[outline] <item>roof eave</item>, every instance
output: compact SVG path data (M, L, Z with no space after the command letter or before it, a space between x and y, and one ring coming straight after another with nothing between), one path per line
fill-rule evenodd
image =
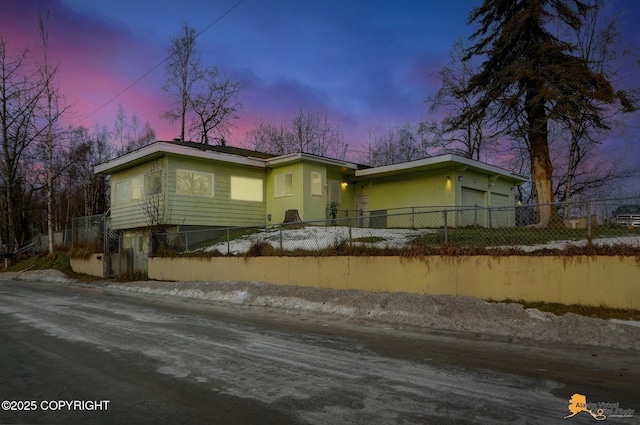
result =
M140 162L141 160L150 159L155 155L161 155L170 154L179 155L202 159L209 159L233 163L241 165L250 166L261 168L265 168L265 160L260 158L250 157L243 157L231 154L205 150L196 150L193 148L175 144L170 142L157 142L143 148L98 165L94 167L95 174L111 174L120 170L128 168L133 163Z

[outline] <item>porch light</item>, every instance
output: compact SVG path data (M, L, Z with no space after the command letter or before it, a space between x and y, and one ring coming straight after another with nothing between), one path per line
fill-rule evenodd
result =
M343 188L349 187L348 186L348 182L344 181L341 183Z

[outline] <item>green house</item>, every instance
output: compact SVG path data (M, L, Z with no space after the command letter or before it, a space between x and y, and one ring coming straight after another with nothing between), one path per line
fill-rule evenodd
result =
M453 155L446 155L381 167L367 167L349 162L300 153L278 156L228 146L212 146L189 142L158 142L94 167L96 172L111 175L111 229L122 230L146 229L156 226L173 230L277 224L293 213L302 221L327 220L330 203L336 202L342 214L358 218L356 225L371 227L440 227L446 218L449 225L512 226L515 221L512 210L496 211L491 217L486 207L514 206L514 188L525 182L524 178L501 168ZM440 212L444 209L455 209L467 206L445 218ZM439 211L426 220L429 211ZM421 223L416 222L418 215L422 216Z

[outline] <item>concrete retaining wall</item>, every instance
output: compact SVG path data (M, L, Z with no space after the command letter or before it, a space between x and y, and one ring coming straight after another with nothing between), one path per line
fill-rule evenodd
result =
M70 258L70 264L73 271L75 272L97 277L105 277L104 264L104 254L100 253L92 254L88 259Z
M159 280L184 281L228 280L263 281L276 284L326 288L389 292L402 291L411 293L461 295L494 300L523 300L640 309L640 262L633 257L587 256L565 257L519 256L507 257L470 256L466 257L445 257L435 256L422 258L357 256L353 257L271 257L149 258L149 278Z

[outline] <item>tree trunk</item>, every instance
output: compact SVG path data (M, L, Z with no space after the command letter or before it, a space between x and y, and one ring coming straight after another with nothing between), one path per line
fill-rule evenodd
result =
M534 83L528 87L525 109L528 121L528 131L531 171L536 193L538 206L538 223L531 227L545 228L550 226L557 227L562 223L553 204L554 200L552 181L553 167L551 162L548 141L548 123L543 101L534 100L538 91Z
M49 169L47 175L47 219L48 241L48 250L49 254L54 254L54 230L53 207L53 172L51 168L52 164L51 165L52 159L50 155L49 160L51 161L49 164Z

